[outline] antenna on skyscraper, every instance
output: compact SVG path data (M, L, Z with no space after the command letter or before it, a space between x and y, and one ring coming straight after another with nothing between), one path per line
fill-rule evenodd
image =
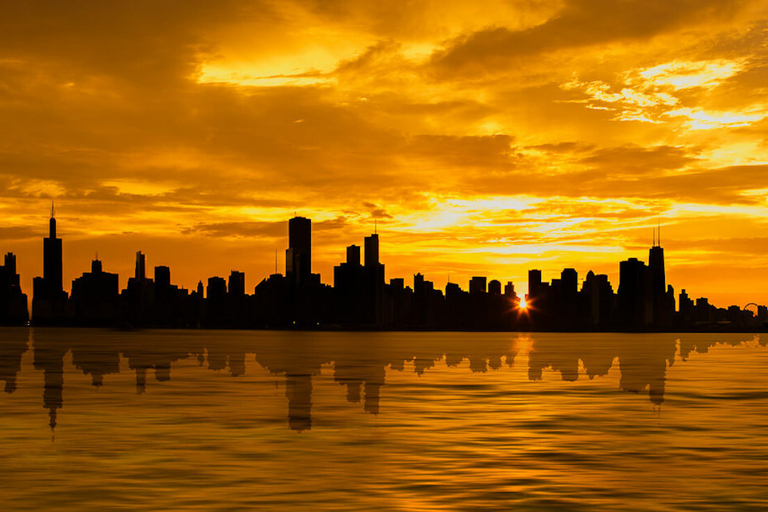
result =
M377 234L377 219L374 219L375 227L374 235L375 234Z
M54 202L52 199L51 210L51 218L54 218L55 216L55 211Z
M657 220L658 225L657 226L658 232L657 239L657 243L659 247L661 246L660 241L660 222L661 221Z

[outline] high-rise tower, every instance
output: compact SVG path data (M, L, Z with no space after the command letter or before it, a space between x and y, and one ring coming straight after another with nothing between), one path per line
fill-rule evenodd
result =
M33 278L32 322L39 325L48 324L56 324L64 322L69 314L67 310L67 294L63 289L62 258L62 240L57 237L57 228L54 208L52 203L51 212L51 217L49 221L49 236L43 239L43 276Z
M670 298L667 288L665 274L665 270L664 251L660 244L660 226L654 237L653 245L649 251L649 266L652 308L653 314L653 323L657 326L668 326L671 324L674 311L674 295Z
M52 203L51 212L51 216L49 222L49 236L43 240L44 246L44 262L43 277L48 294L52 298L63 292L62 259L62 240L57 238L55 210Z
M367 268L375 268L379 263L379 241L378 234L373 234L364 238L364 246L365 250L364 255L364 266Z
M311 223L310 219L298 216L289 220L289 247L286 251L286 276L293 283L301 285L309 282L311 275Z

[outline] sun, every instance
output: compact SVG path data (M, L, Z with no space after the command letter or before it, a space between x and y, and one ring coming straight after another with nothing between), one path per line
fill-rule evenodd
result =
M519 308L522 309L526 309L527 307L527 303L525 297L522 297L519 302Z

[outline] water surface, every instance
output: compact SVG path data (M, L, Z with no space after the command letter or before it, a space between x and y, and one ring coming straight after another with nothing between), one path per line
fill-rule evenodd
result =
M275 510L300 508L316 510L767 510L768 502L768 347L757 336L738 334L313 333L309 332L31 330L0 328L0 460L0 510Z

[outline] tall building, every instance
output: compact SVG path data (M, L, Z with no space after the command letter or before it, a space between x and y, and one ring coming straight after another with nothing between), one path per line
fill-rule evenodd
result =
M82 325L108 325L114 323L119 317L118 299L119 295L119 281L118 274L104 272L101 260L96 259L92 261L90 273L85 273L80 277L72 281L72 300L74 304L76 321Z
M668 290L665 279L665 272L664 251L660 244L660 227L659 234L654 240L654 244L649 251L649 263L650 281L653 322L654 325L667 327L672 325L674 314L674 295L673 291Z
M311 223L310 219L298 216L289 220L289 247L286 251L286 275L291 282L298 285L309 283L311 276Z
M625 261L620 262L620 281L618 291L618 300L619 318L621 325L632 328L642 328L652 323L653 316L651 294L651 281L649 268L644 263L636 258L631 258Z
M33 322L43 324L59 323L67 317L67 294L63 289L63 275L62 240L57 237L57 226L55 216L55 211L52 205L49 223L49 236L43 239L43 276L34 278L33 283Z
M228 293L232 296L236 296L241 297L245 295L245 274L242 272L233 270L230 274L228 282Z
M154 278L156 287L161 288L169 288L171 284L170 268L167 266L155 266L154 271Z
M135 279L138 281L143 281L146 277L146 258L144 254L140 251L136 252L135 275Z
M361 259L360 254L360 247L355 245L350 245L352 246L347 247L346 252L347 259L346 260L346 264L352 266L356 266L354 267L360 266Z
M367 268L373 268L379 264L379 243L378 234L373 234L364 238L364 246L365 250L364 257L364 266Z
M208 278L208 282L206 290L206 297L209 301L212 300L223 300L227 293L227 283L225 279L221 277L217 276L212 277Z
M470 294L479 294L486 293L487 283L487 278L483 276L475 276L470 279L469 284L469 290Z
M541 294L542 280L542 274L541 270L537 269L532 269L528 271L528 298L529 300L537 298Z
M62 249L62 240L57 237L57 226L55 216L55 211L52 205L51 213L51 217L49 221L49 236L43 240L43 276L34 292L36 296L40 293L40 298L52 299L57 298L63 293L63 283L62 268L63 264Z
M0 325L21 325L26 324L29 319L27 303L27 296L22 293L20 286L20 277L16 270L16 256L10 252L5 255L4 261L4 265L0 266Z

